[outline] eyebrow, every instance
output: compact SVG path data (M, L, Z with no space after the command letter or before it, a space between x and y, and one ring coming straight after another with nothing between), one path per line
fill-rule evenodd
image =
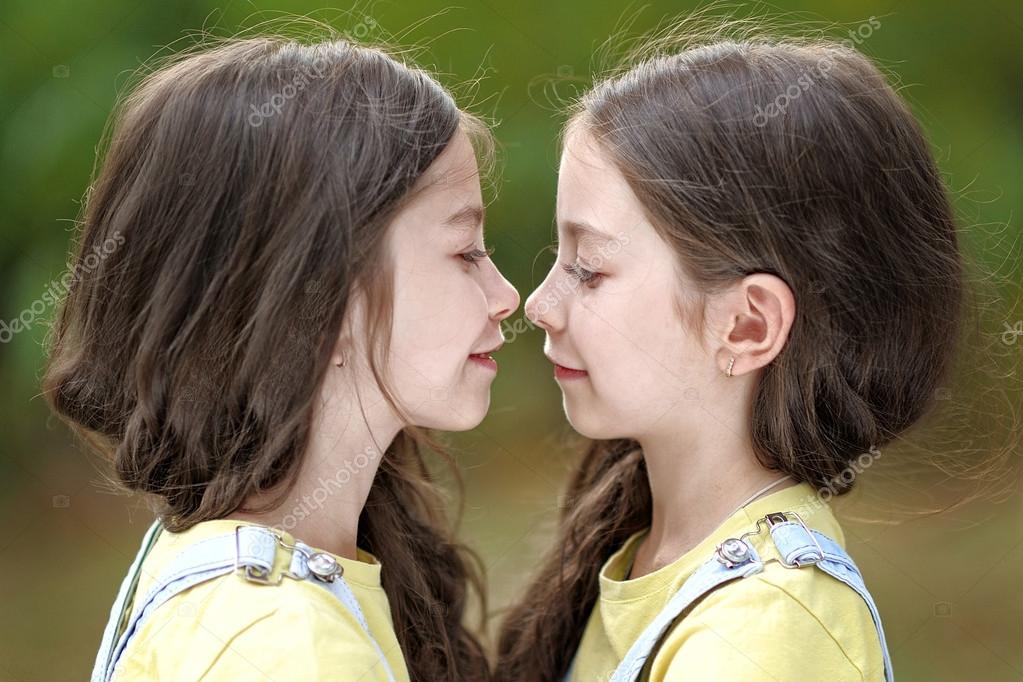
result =
M614 237L600 230L585 222L572 220L567 220L562 222L565 231L572 237L578 241L605 242L614 241Z
M479 205L471 204L465 206L448 217L444 222L445 225L453 227L462 227L466 229L474 229L483 223L485 215L483 207Z

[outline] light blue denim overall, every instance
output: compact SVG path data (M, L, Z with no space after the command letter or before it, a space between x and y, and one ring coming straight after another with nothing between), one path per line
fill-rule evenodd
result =
M609 682L636 682L647 661L675 622L704 595L730 581L763 572L764 564L753 546L746 538L761 533L761 525L766 525L785 567L796 569L814 566L855 590L865 601L871 613L883 652L886 682L894 682L892 666L879 613L855 563L845 550L828 536L808 527L796 512L770 513L757 521L756 529L736 538L728 538L718 545L714 555L699 567L631 646L611 677ZM575 665L574 660L564 680L569 682Z
M163 528L158 520L147 531L137 555L121 586L106 626L90 682L109 682L114 675L116 666L130 641L156 609L178 594L200 583L234 573L242 579L272 587L285 579L307 580L321 586L335 596L344 608L355 617L373 644L389 680L394 681L393 673L379 645L373 637L355 595L342 577L341 567L329 554L318 552L301 542L289 546L272 529L261 526L239 525L233 533L202 540L185 549L171 561L145 596L140 599L134 598L143 561ZM271 577L278 547L292 552L288 571L273 581ZM123 630L119 627L129 608L132 612Z

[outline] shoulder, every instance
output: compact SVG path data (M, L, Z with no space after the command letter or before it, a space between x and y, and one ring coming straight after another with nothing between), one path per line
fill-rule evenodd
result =
M231 681L253 675L257 670L276 682L291 680L329 679L370 681L385 678L384 670L378 653L362 627L350 613L322 599L315 591L319 590L330 599L335 599L321 587L308 583L292 583L295 598L291 599L282 596L264 616L245 625L224 642L203 679Z
M119 664L119 678L232 680L237 679L272 679L276 681L318 679L378 679L372 671L380 667L377 651L357 620L324 587L310 583L286 580L279 585L258 585L229 574L183 592L162 605L142 627ZM351 677L338 677L341 672L351 672Z
M723 676L733 680L760 679L796 679L809 676L814 679L855 680L883 679L883 665L879 642L869 609L860 595L843 583L815 568L790 569L771 561L761 573L727 583L707 595L670 632L654 661L655 679L672 680L691 679L695 670L711 678ZM882 673L871 673L880 662Z

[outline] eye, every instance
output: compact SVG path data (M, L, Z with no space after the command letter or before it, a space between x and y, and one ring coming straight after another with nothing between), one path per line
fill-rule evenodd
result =
M496 250L492 247L488 247L484 249L475 248L470 251L461 253L460 255L463 260L476 266L479 267L478 261L485 258L489 258L494 252Z
M574 264L562 264L562 268L569 274L576 278L582 283L592 288L603 274L594 272L573 263Z

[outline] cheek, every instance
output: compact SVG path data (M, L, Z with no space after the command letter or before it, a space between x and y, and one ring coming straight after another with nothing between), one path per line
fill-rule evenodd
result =
M440 267L408 273L401 283L401 289L396 291L394 335L392 347L405 353L409 359L416 358L415 366L431 367L451 366L453 358L460 359L469 352L476 341L487 318L486 303L479 288L468 274L460 270L458 263L451 263L449 268Z
M622 400L633 404L671 394L685 374L682 360L686 353L686 339L669 297L645 288L628 295L605 296L587 303L577 316L578 347L584 361L594 368L593 382L595 387L620 396Z

